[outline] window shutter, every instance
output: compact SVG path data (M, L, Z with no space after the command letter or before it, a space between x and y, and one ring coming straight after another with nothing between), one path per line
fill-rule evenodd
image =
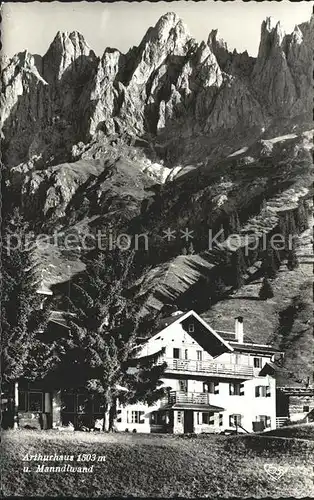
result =
M270 397L271 395L271 391L270 386L266 386L266 397Z
M229 425L230 427L234 427L234 420L233 415L230 415L229 418Z
M127 423L130 423L130 413L131 412L127 411Z
M219 382L214 382L214 394L219 394Z
M244 383L241 383L240 386L240 396L243 396L244 394Z
M230 383L229 386L229 395L234 395L234 384Z
M117 410L117 416L116 420L117 422L121 422L122 420L122 415L121 417L122 410Z
M223 424L223 414L219 414L219 426L222 426Z
M260 395L260 386L256 386L255 389L255 397L259 397Z
M145 413L144 411L140 411L139 414L139 423L145 423L144 415Z

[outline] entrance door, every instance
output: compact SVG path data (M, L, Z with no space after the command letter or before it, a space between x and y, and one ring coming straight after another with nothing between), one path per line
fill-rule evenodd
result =
M194 431L194 424L193 411L191 410L185 410L184 413L184 433L193 433Z

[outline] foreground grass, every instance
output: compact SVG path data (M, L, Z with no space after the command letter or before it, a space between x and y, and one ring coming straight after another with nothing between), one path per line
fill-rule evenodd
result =
M291 425L276 429L268 432L263 435L269 436L273 436L304 439L314 440L314 423L309 423L307 424L301 424Z
M218 496L233 497L243 497L247 496L298 497L310 496L314 494L313 481L314 443L310 441L258 436L202 436L192 437L167 435L113 434L65 433L26 431L3 431L1 460L3 496L109 496L170 497L174 496L195 497L199 496L208 497ZM106 462L95 462L93 473L65 472L36 473L37 463L51 466L62 465L62 462L23 462L22 458L27 453L33 453L67 455L77 455L81 453L92 453L106 457ZM273 479L264 468L265 464L271 464L282 470L282 477ZM33 471L23 473L23 465L30 465ZM81 463L69 462L73 465L91 465Z

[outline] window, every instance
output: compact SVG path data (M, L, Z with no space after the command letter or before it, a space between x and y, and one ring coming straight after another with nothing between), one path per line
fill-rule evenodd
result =
M151 414L151 424L160 425L168 424L169 422L169 417L167 413L165 412L154 412L152 413Z
M214 425L214 415L211 413L207 412L203 412L202 415L202 424L213 425Z
M116 419L117 423L121 423L122 421L122 410L117 410L117 414Z
M74 413L75 411L75 397L77 397L73 394L62 394L62 411L66 413Z
M244 384L242 383L230 383L229 386L229 395L234 395L243 396L244 394Z
M43 412L43 393L41 392L37 392L19 391L19 399L18 410L24 412Z
M219 382L213 381L203 382L203 392L213 394L219 394Z
M262 368L262 358L260 357L254 357L253 360L254 368Z
M179 391L183 392L187 392L188 388L188 381L186 380L179 380Z
M93 413L102 413L103 407L102 409L102 404L101 399L99 395L95 394L92 401L93 403Z
M256 386L255 389L255 397L270 397L271 395L270 386Z
M197 352L197 361L202 361L202 351L200 350L195 351Z
M128 423L137 424L145 423L144 422L144 418L143 416L145 412L143 411L135 411L133 410L130 412L128 412ZM131 416L130 415L131 412Z
M180 359L180 349L178 348L173 348L173 358L176 359Z
M43 397L42 393L29 392L29 411L42 412L43 410Z
M303 412L309 412L310 410L309 411L309 406L305 405L304 407L303 405Z
M233 414L229 416L229 426L231 427L242 426L242 415L238 414Z
M18 410L21 411L27 411L27 393L25 392L19 392L19 401Z
M93 400L93 412L96 413L101 413L105 410L103 410L103 405L100 397L98 396L100 395L94 395ZM121 412L119 409L118 412L119 410L121 414Z
M194 328L194 323L190 323L188 326L188 332L190 333L194 333L195 327Z
M211 390L211 383L209 382L204 382L203 385L203 392L205 393L209 393L211 392L210 388Z
M185 358L185 360L188 360L188 349L185 349L185 354L184 352Z
M256 421L263 423L264 427L264 428L271 427L271 417L266 415L260 415L256 417Z
M77 412L80 413L86 413L89 411L90 405L90 397L86 395L79 394L77 397Z

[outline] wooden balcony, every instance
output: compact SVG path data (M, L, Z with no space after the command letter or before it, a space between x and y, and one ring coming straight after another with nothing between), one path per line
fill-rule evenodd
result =
M208 393L187 392L179 391L170 391L168 399L168 403L172 405L180 403L188 404L203 405L208 405L210 404L209 400L211 395Z
M221 363L209 361L204 361L188 360L169 358L164 357L158 362L166 362L167 364L166 372L177 373L184 373L208 376L217 376L227 378L233 378L244 379L253 378L254 374L253 367L246 365Z

